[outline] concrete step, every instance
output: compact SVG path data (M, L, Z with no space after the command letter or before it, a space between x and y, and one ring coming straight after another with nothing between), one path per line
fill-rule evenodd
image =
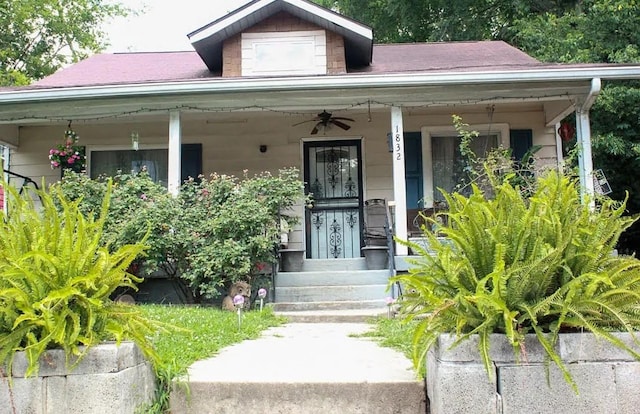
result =
M302 271L306 272L327 271L365 270L366 270L366 263L364 258L354 258L350 259L304 259Z
M218 355L196 363L189 368L188 375L181 379L188 387L175 382L171 395L170 410L172 414L198 413L286 414L323 414L327 413L356 414L424 414L426 410L424 382L416 379L410 363L401 353L380 346L370 339L357 337L371 328L365 324L294 324L268 329L260 339L243 342L222 350Z
M389 270L341 270L339 271L319 271L297 272L290 272L278 273L276 276L276 287L297 287L320 286L333 286L385 284L388 282L389 274Z
M387 289L387 284L379 284L375 285L319 286L275 287L276 302L309 302L332 301L351 301L384 299L388 296Z
M382 300L377 299L375 300L343 301L331 301L287 302L279 302L272 304L274 311L279 312L317 311L357 310L370 309L381 309L386 307L386 301L382 299Z
M390 317L388 308L382 308L376 307L374 308L353 309L339 310L315 310L293 311L282 311L276 312L276 315L284 317L291 323L365 323L370 322L376 318L383 317Z

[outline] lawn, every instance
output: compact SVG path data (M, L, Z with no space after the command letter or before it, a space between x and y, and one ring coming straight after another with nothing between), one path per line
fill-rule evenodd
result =
M194 362L214 355L222 348L245 340L258 338L266 328L282 324L284 319L274 315L270 308L265 308L263 312L257 311L243 312L241 328L238 324L238 317L236 313L209 307L165 305L140 305L145 316L168 326L167 329L158 331L153 339L153 343L160 360L156 367L156 373L160 382L154 406L145 408L145 412L154 413L162 413L168 408L169 394L172 380L185 373L188 367Z

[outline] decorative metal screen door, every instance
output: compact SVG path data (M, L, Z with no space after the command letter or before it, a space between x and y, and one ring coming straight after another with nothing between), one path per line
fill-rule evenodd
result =
M310 142L304 143L305 179L308 191L313 194L313 206L306 214L306 248L308 258L347 258L360 257L361 239L362 191L361 150L360 141L350 141Z

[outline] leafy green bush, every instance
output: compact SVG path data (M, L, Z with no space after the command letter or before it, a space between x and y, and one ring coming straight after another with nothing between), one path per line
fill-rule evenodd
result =
M4 186L8 205L8 213L0 223L0 365L8 364L9 371L16 352L24 351L29 361L28 375L38 372L38 359L45 350L52 348L63 348L69 361L78 361L91 346L105 340L133 339L148 356L154 357L155 353L147 337L155 329L136 307L115 303L108 298L119 287L134 288L139 279L126 272L129 265L146 248L141 242L124 245L111 251L101 242L111 188L108 184L101 210L96 217L83 215L77 202L70 202L54 187L51 192L37 191L20 195L10 186ZM35 207L32 199L35 195L41 200L42 208Z
M434 234L425 232L432 254L416 245L410 245L423 256L409 274L397 276L392 282L401 282L409 293L402 299L402 309L411 319L419 315L425 316L414 332L414 363L420 365L440 334L451 333L457 336L456 345L476 333L479 337L479 351L490 376L489 334L502 333L507 337L517 355L524 351L524 335L534 333L551 360L561 369L567 381L575 388L575 384L554 349L560 332L589 331L640 358L638 354L610 333L615 330L632 332L640 326L640 261L632 257L616 256L612 254L619 236L634 220L623 216L624 206L607 199L601 201L594 212L582 204L577 183L551 170L537 181L534 192L529 199L506 179L502 182L492 181L494 198L489 200L476 185L469 197L458 194L445 194L449 207L446 224L440 224L440 233L449 239L451 243L440 243Z
M195 301L219 296L234 282L241 279L249 281L256 275L262 263L272 263L275 259L275 248L280 238L279 215L303 198L303 184L296 169L282 169L276 177L266 172L251 177L245 176L242 180L232 176L213 174L207 178L191 179L184 183L178 197L174 197L162 186L153 182L146 172L135 174L120 174L114 177L109 211L105 221L104 241L114 248L134 242L148 233L146 255L138 257L135 264L141 264L140 274L150 274L158 270L185 283L181 285ZM79 200L79 208L86 213L98 211L107 183L106 177L93 180L82 174L67 172L58 185L63 193L72 200Z
M176 266L172 258L179 244L175 237L174 228L178 225L182 212L180 204L163 186L153 181L145 171L133 174L118 174L112 178L102 177L92 180L85 174L65 171L63 180L56 185L69 200L80 200L79 207L85 214L98 215L109 182L113 183L110 195L108 213L105 219L105 224L102 238L104 243L108 243L113 249L139 241L149 233L146 242L148 247L145 252L144 260L140 257L134 262L133 266L138 274L149 274L161 270L172 276L176 275Z
M180 197L184 212L181 218L186 224L180 227L179 238L187 243L188 250L186 260L181 270L181 276L188 280L195 293L207 297L216 297L232 283L239 280L250 281L257 273L262 263L273 263L276 258L275 248L280 239L279 214L292 207L295 202L303 199L303 184L298 177L298 169L282 169L277 177L265 172L252 177L246 176L241 180L233 176L212 174L208 179L190 180L181 188Z

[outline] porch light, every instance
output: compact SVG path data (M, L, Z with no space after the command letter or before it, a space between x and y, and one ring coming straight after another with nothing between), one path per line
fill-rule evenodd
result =
M132 148L134 151L138 151L139 147L139 135L137 131L133 131L131 134L131 138Z

